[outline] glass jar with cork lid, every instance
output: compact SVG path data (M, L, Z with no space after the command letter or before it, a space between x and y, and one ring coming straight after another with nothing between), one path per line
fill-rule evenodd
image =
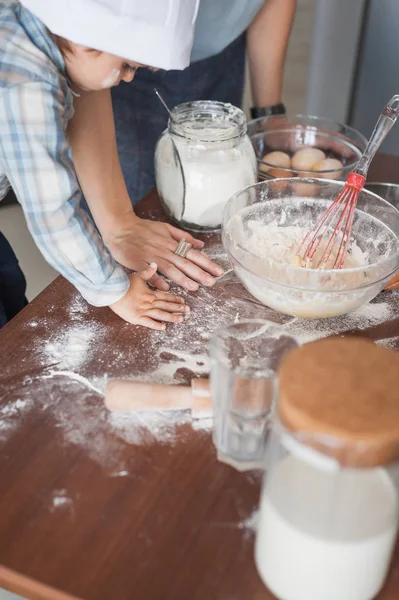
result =
M260 576L269 589L281 600L372 600L382 587L388 572L398 530L399 387L399 355L368 340L348 337L315 342L294 350L284 358L279 371L279 403L276 422L269 447L266 474L260 502L260 518L256 542L255 559Z
M251 142L246 134L247 126L245 115L240 109L229 104L213 101L195 101L178 105L171 111L167 129L162 134L157 143L155 154L155 174L157 189L161 202L169 217L179 226L196 231L214 230L221 226L224 207L230 197L247 186L257 182L257 170L256 157Z

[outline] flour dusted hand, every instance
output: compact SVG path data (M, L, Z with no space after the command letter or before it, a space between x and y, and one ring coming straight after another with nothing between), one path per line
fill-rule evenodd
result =
M223 269L199 251L205 244L201 241L196 239L189 234L166 223L157 222L138 218L133 212L124 218L123 222L105 241L114 258L121 264L135 271L144 270L150 261L155 262L160 273L172 281L191 291L197 290L200 284L211 287L215 282L214 278L223 274ZM174 253L178 243L183 238L193 246L184 260ZM151 284L161 290L168 290L170 285L159 275L154 273L150 280Z
M127 322L158 330L164 330L166 326L163 322L180 323L184 320L184 315L190 311L190 308L184 304L184 300L174 295L160 291L155 292L148 287L147 283L156 274L157 266L155 263L151 263L147 268L130 276L130 287L124 298L109 306L114 312Z

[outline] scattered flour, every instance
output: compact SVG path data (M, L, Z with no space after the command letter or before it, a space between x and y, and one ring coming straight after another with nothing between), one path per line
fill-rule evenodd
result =
M7 441L32 408L39 406L45 422L54 423L65 443L86 454L114 477L129 476L129 455L126 451L126 445L177 444L194 430L197 435L208 435L212 427L212 418L192 421L189 411L139 414L123 413L109 413L104 406L104 392L108 373L114 377L173 384L188 383L194 375L206 376L209 371L207 342L217 329L237 319L250 318L264 318L281 324L301 341L305 342L349 331L372 330L378 343L394 348L397 337L384 338L384 323L399 318L399 291L382 293L376 300L348 315L324 320L310 320L294 318L279 314L254 299L240 283L232 271L219 278L212 290L203 287L194 295L176 288L172 290L184 297L192 309L181 326L169 326L165 332L148 332L138 340L133 334L131 346L126 343L132 331L132 325L120 323L116 334L96 319L96 312L76 293L66 309L69 325L65 325L65 315L60 319L56 306L50 307L45 317L35 318L36 326L27 325L26 342L42 367L37 373L26 373L23 365L16 365L10 361L0 378L0 398L9 402L0 408L0 441ZM211 248L207 253L227 270L228 261L220 245ZM21 373L11 388L6 378ZM140 360L145 353L146 361Z
M70 371L49 371L36 377L27 376L19 392L26 393L26 400L18 399L0 407L0 441L5 441L8 437L20 424L24 414L33 407L33 401L29 398L35 398L35 406L39 408L62 434L65 443L75 446L108 471L112 477L121 477L129 475L126 453L126 443L132 445L150 445L157 443L174 445L184 439L183 426L188 433L194 429L190 411L140 412L109 412L104 405L105 377L95 383L80 375ZM209 431L211 424L208 420L204 419L207 423L200 429ZM63 401L66 394L74 401ZM58 502L60 506L63 501L61 497Z
M68 510L73 517L75 513L74 506L74 502L72 498L68 494L66 489L57 489L59 490L54 490L51 498L50 503L49 510L53 513L60 509Z
M129 475L129 471L125 470L119 470L121 471L116 471L110 474L111 477L125 477Z
M90 323L85 323L71 324L64 329L51 336L49 340L44 345L42 351L45 359L49 362L59 361L65 368L74 369L79 369L87 360L90 355L94 341L100 343L101 333L105 334L104 328L100 324Z
M301 343L305 343L330 336L342 334L344 332L351 332L356 333L389 321L399 316L399 302L375 302L375 301L357 309L351 313L341 316L328 319L322 319L318 320L294 318L286 323L284 326L287 332L295 336ZM377 340L377 343L384 343L384 340Z
M10 404L6 405L0 409L0 414L2 418L8 418L17 415L27 407L31 403L27 400L18 399Z
M160 364L155 373L153 373L155 382L159 379L163 381L169 380L173 380L177 370L182 367L199 375L208 374L210 369L208 355L203 353L197 354L192 354L186 351L182 351L176 350L170 347L161 346L158 351L158 356L162 359L166 358L166 362Z
M256 532L259 519L259 509L256 507L248 517L240 521L236 522L223 522L213 523L211 524L217 527L225 527L229 528L242 530L243 534L242 535L244 541L250 541L253 537Z
M30 399L19 399L19 398L0 407L0 442L5 441L12 432L17 429L25 415L32 407L32 403Z
M90 306L79 293L75 293L71 302L69 306L69 313L71 317L75 314L87 314L90 310Z
M399 336L395 336L397 337L392 337L384 339L377 341L377 344L388 348L393 350L397 350L399 347Z
M135 445L158 443L171 443L175 442L178 435L178 428L182 425L192 423L189 411L161 411L159 412L141 412L140 414L131 412L111 412L108 417L109 424L113 427L116 434L127 443Z
M257 532L256 531L259 519L259 510L255 509L250 515L249 517L239 523L238 526L241 529L243 529L253 533Z
M44 380L49 379L57 377L66 378L77 381L82 383L90 389L98 393L103 395L105 391L106 381L105 377L101 380L99 386L96 386L93 382L86 378L72 371L58 370L51 370L46 373L40 376Z
M207 418L194 419L192 422L192 427L194 430L201 431L211 431L213 427L213 417L205 417Z

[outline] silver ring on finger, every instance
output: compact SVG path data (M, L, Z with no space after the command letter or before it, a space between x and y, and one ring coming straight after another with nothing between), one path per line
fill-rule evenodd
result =
M179 243L174 252L174 253L183 258L187 258L186 257L189 251L192 247L192 244L185 241L184 237Z

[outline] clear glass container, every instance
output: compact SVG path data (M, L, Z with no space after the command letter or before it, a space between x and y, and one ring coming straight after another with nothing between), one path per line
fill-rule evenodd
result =
M219 455L238 462L253 463L263 466L266 442L274 411L277 390L276 371L280 361L286 352L298 346L296 339L286 333L281 326L266 320L256 319L241 321L222 328L212 338L210 344L211 372L211 394L213 406L214 421L213 440Z
M270 239L267 229L274 223L283 231L287 227L299 228L304 236L343 189L343 182L318 179L291 178L287 179L272 179L255 184L238 193L230 199L224 212L222 235L224 248L238 277L251 294L262 303L282 313L302 318L326 318L348 313L373 299L384 287L399 268L399 212L390 204L364 188L359 194L351 238L363 255L362 260L352 268L332 269L310 269L299 267L288 261L277 261L270 252L270 245L259 244L251 249L251 241L255 233L262 234L264 240Z
M167 128L158 140L155 153L155 174L158 193L164 208L170 218L181 227L198 231L218 229L221 225L224 207L230 197L238 191L256 182L256 156L250 141L246 134L247 126L244 113L238 108L226 103L210 101L195 101L176 106L171 112Z
M279 600L372 600L383 586L391 560L398 528L398 453L394 454L389 462L380 466L343 467L337 457L346 454L341 441L323 434L288 431L276 418L270 438L267 459L268 470L261 495L259 520L255 553L256 565L262 580ZM356 441L355 453L359 460L364 455L366 464L370 453L370 443Z
M314 177L345 180L347 176L355 167L362 154L366 148L367 140L361 133L351 127L331 119L314 116L298 115L284 115L278 116L262 117L248 122L248 133L254 148L258 161L259 179L270 179L277 170L269 170L272 165L262 159L270 152L281 151L292 157L297 150L304 146L321 149L328 158L338 159L342 164L342 168L329 170L319 170L314 172ZM290 177L294 176L309 177L309 171L278 167L278 177Z

